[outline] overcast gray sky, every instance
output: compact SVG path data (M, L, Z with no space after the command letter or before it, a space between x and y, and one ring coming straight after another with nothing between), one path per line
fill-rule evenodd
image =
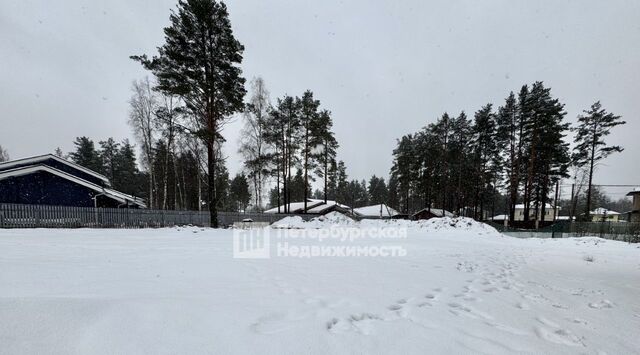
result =
M234 33L245 46L243 68L246 79L262 75L274 99L285 94L298 95L310 88L326 108L332 111L340 147L338 154L346 163L350 177L367 178L373 174L388 176L395 139L417 130L446 111L456 114L463 109L470 115L488 101L500 106L507 95L524 84L542 80L565 105L570 121L599 98L606 109L624 117L628 124L611 135L610 142L624 146L626 151L608 159L597 173L596 184L640 184L640 2L628 1L228 1ZM85 135L97 141L108 137L133 139L127 123L131 81L148 75L139 65L128 58L130 54L155 53L155 48L163 43L163 27L168 24L169 11L178 2L173 0L121 0L87 1L5 0L0 2L0 144L15 158L51 152L58 146L69 152L75 137ZM232 174L242 166L236 151L241 119L225 127L227 163Z

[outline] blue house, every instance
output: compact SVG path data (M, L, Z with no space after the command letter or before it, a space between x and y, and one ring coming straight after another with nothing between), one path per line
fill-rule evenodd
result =
M136 208L146 208L142 199L114 190L106 177L91 170L51 154L43 155L0 163L0 203L51 205L83 207Z

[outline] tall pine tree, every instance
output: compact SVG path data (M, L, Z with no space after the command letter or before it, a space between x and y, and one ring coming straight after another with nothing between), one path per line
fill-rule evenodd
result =
M244 48L234 37L226 4L213 0L179 0L176 12L170 14L170 26L165 28L165 44L158 48L158 55L150 59L145 55L132 57L155 75L158 82L157 89L166 94L180 97L193 118L190 132L202 140L206 147L208 176L210 221L212 227L218 227L217 212L219 194L215 191L217 171L223 163L217 158L221 156L216 150L222 139L221 128L231 115L242 110L245 91L240 65Z
M597 164L611 154L624 151L622 147L617 145L607 145L604 138L609 135L612 128L626 123L621 117L608 112L604 109L598 100L589 109L584 111L584 115L578 117L579 126L575 129L576 133L574 140L576 144L573 152L572 159L575 165L579 167L589 166L587 198L586 197L585 215L588 221L591 209L592 185L594 170Z

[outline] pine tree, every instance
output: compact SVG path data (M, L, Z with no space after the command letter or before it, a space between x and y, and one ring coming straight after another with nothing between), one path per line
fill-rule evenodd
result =
M103 169L99 153L96 149L93 141L87 137L77 137L74 142L75 148L74 152L69 153L69 158L75 163L79 165L99 173L103 173Z
M564 107L557 99L552 98L549 88L545 88L542 82L535 82L521 101L520 113L522 122L522 155L523 168L525 172L523 200L524 206L524 221L529 222L530 211L533 207L536 224L539 218L544 219L546 204L551 186L559 179L566 176L569 161L568 148L568 143L563 141L569 128L568 124L563 121L565 116Z
M492 104L487 104L475 113L473 129L474 135L473 147L474 177L476 183L474 189L474 218L484 219L484 205L487 200L489 187L496 179L496 167L494 163L494 158L498 156L498 148L496 138L496 125L495 116L492 111Z
M413 158L415 169L413 173L415 181L415 194L419 201L413 210L419 207L425 208L429 208L433 205L434 196L437 196L439 187L438 178L440 172L439 168L440 149L438 141L433 131L434 124L429 124L414 136L413 143L414 141L415 155ZM394 179L393 175L389 181L389 188L390 200L392 200L391 196L394 194L392 183ZM389 205L399 210L399 206L393 206L390 201Z
M320 128L317 122L319 118L318 109L320 105L320 101L314 99L313 94L310 90L304 92L300 101L300 129L301 127L300 142L302 159L302 165L304 184L305 188L303 190L304 211L306 212L307 208L307 200L310 189L310 181L311 180L310 172L314 170L316 166L316 161L314 153L314 149L320 142Z
M244 174L238 174L231 180L229 188L229 197L231 204L231 206L234 211L245 211L250 201L251 197L249 190L249 185L246 178Z
M329 164L328 171L325 176L326 186L324 190L324 197L331 200L336 200L337 191L338 185L338 165L335 159L332 159Z
M114 139L110 137L105 141L100 141L99 144L100 145L99 158L102 163L104 175L109 179L114 187L119 185L117 180L116 165L116 156L120 148L118 143Z
M114 167L114 179L113 184L114 188L125 193L137 196L141 196L145 190L144 182L140 177L136 162L136 157L134 148L126 138L120 145L120 149L115 154L113 163Z
M316 144L321 147L315 157L319 163L317 167L316 174L323 178L323 197L325 204L329 197L331 188L332 188L330 179L331 169L336 166L336 152L339 145L332 130L333 124L331 114L328 110L322 110L319 114L317 122L317 140Z
M520 178L521 163L519 161L520 157L518 153L519 143L521 139L519 132L520 122L520 117L518 114L517 102L514 93L510 92L509 96L506 98L504 106L499 108L496 118L497 129L496 136L497 144L503 158L509 202L508 207L509 222L512 226L515 219L515 206L517 201Z
M297 169L295 175L291 180L289 184L289 196L291 202L299 202L308 197L308 192L305 192L305 188L304 175L302 169Z
M441 118L432 127L432 131L435 137L435 143L437 144L438 150L437 163L438 161L437 169L439 177L437 180L437 186L441 195L441 208L446 210L450 209L448 201L452 200L449 197L449 185L451 180L450 167L451 160L450 157L451 144L450 140L452 135L452 124L450 116L445 112Z
M209 189L208 194L214 193L217 194L213 199L218 202L216 207L220 210L225 211L233 210L229 197L229 189L230 185L229 174L226 166L222 163L217 171L216 175L214 179L215 183L215 189L213 192Z
M336 168L336 194L335 198L338 203L344 203L350 200L350 197L348 189L348 176L346 172L346 168L343 161L338 161Z
M380 204L387 203L389 191L388 190L384 178L374 175L370 178L367 193L368 191L368 198L371 204Z
M396 177L392 175L389 179L388 190L389 190L388 201L387 203L390 207L395 209L399 211L400 209L400 205L399 194L397 178Z
M216 199L219 195L216 190L216 176L223 163L217 159L220 155L217 151L218 143L222 141L221 128L231 115L243 109L244 83L239 66L244 48L234 37L226 5L214 0L179 0L177 10L170 15L171 25L164 29L165 37L165 44L158 48L159 55L149 59L146 55L130 57L139 62L156 76L158 82L157 89L169 96L175 95L182 99L194 120L190 132L203 141L207 151L207 156L210 220L212 227L218 227L217 208L219 204Z
M270 114L266 123L266 135L265 140L272 147L273 151L270 158L275 167L276 185L279 190L282 185L281 194L278 198L284 205L284 213L288 213L288 207L291 202L290 187L292 170L297 166L299 160L297 154L299 150L300 136L300 99L285 95L282 99L278 99L277 106Z
M0 163L2 162L9 161L10 159L9 155L6 149L4 149L0 144Z
M57 147L54 151L54 155L60 158L64 158L64 154L60 147Z
M588 186L585 210L586 221L590 216L593 189L592 183L593 179L594 169L599 162L614 153L623 151L622 146L612 145L607 145L604 139L610 132L612 128L627 123L624 121L620 121L621 117L608 112L604 109L598 100L589 109L584 111L585 115L578 116L578 127L574 130L577 132L573 142L576 143L572 157L573 163L579 167L589 166L589 172Z
M473 159L471 150L473 138L473 131L472 124L463 110L456 119L452 120L451 128L452 132L449 147L449 153L451 176L451 182L452 187L451 197L456 203L451 205L458 211L465 208L472 199L471 193L473 185L468 177L473 175Z
M409 202L413 183L416 179L414 172L414 162L416 161L414 151L414 139L412 135L405 135L398 141L396 149L393 150L394 162L391 171L391 175L398 181L398 189L400 201L402 205L402 211L409 214L410 207Z

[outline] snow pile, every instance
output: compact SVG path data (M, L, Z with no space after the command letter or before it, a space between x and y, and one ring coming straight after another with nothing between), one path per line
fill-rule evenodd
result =
M311 228L320 228L343 227L357 227L358 223L351 218L341 213L335 211L327 214L316 217L307 222L307 226Z
M308 221L304 221L300 216L288 216L272 224L272 228L281 229L317 229L337 227L343 228L358 227L358 223L351 218L341 213L333 211L327 214L315 217Z
M364 219L360 221L356 221L349 217L341 213L335 211L325 215L319 216L307 221L298 216L290 217L286 217L274 223L272 227L278 229L312 229L335 228L395 228L418 229L423 231L436 232L447 232L462 231L473 234L501 236L501 234L494 228L486 224L464 217L451 218L453 217L434 218L427 220L417 220L417 221L398 219Z
M449 217L444 217L442 218L434 218L427 220L423 220L415 221L419 228L431 231L461 231L470 232L482 235L502 235L494 228L486 224L467 217L457 217L453 218Z
M306 228L304 220L299 216L288 216L275 222L271 225L272 228L281 229L301 229Z

